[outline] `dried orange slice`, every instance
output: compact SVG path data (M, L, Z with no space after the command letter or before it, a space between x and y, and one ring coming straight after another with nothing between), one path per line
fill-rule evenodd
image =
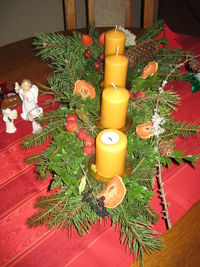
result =
M74 95L78 93L81 94L82 98L84 99L88 97L92 98L91 99L95 98L96 94L96 92L93 86L84 80L77 80L75 84Z
M153 62L149 62L148 65L146 65L143 71L142 76L143 79L146 79L149 75L152 76L156 73L158 68L158 63L154 61Z
M153 136L154 134L152 130L153 125L152 121L150 121L144 124L138 125L136 128L136 132L140 138L145 139L147 139Z
M98 198L104 197L104 203L105 207L110 208L114 208L122 202L124 197L126 193L126 188L120 176L114 176L107 184L101 192L99 193Z

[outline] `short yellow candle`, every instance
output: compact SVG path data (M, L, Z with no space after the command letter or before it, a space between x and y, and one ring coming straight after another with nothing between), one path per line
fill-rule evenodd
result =
M111 86L113 87L108 87L103 90L102 96L101 113L101 117L100 121L104 128L108 128L119 129L125 126L126 120L127 111L129 99L129 94L127 89L120 87L115 87Z
M98 174L102 176L107 178L111 178L115 175L122 175L124 171L125 165L125 160L127 144L127 138L125 134L118 130L112 129L106 129L108 130L104 130L99 133L96 139L96 170Z
M126 87L126 83L128 66L128 59L126 56L122 55L110 55L105 58L105 62L104 79L104 88L109 86L113 83L112 82L117 86Z
M119 54L124 54L125 44L125 33L119 30L115 29L114 29L106 32L105 37L105 56L112 55L112 54L116 54L116 50L118 46L119 48Z

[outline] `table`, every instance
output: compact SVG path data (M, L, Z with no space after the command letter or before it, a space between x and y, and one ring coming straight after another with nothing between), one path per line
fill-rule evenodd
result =
M0 198L1 202L0 211L0 265L7 266L67 266L74 267L79 266L96 267L101 266L122 267L129 266L133 260L131 256L125 252L125 247L120 245L119 240L119 235L114 229L104 225L100 226L99 224L92 226L90 232L84 237L80 237L75 231L72 239L68 238L67 233L48 230L44 227L29 229L26 224L27 218L31 216L35 211L33 206L36 199L40 196L47 193L48 187L51 177L44 181L37 180L37 176L34 170L35 165L28 165L24 163L24 159L36 151L44 149L45 145L29 150L21 150L20 143L26 135L31 133L31 123L22 120L20 116L15 122L17 129L17 133L9 135L5 133L5 125L2 121L2 115L0 118L0 160L1 164L0 181ZM12 87L15 81L20 81L25 78L29 78L36 85L39 83L45 84L51 69L47 64L36 57L31 45L32 37L0 48L0 56L1 60L0 69L0 80L4 79L8 82L8 86ZM200 169L195 169L185 164L178 167L174 165L169 169L165 169L162 174L164 182L164 187L167 194L167 201L171 202L169 209L172 224L176 222L200 198L200 181L199 179ZM200 95L200 91L192 95L190 84L182 81L174 84L175 89L181 96L181 104L174 116L176 120L185 120L188 122L200 122L200 107L199 103ZM192 50L195 53L200 53L200 39L188 36L177 34L177 42L182 45L184 49ZM180 149L187 147L189 153L196 153L200 152L200 140L196 138L185 140L177 138L177 147ZM157 193L151 203L161 216L161 210L160 201ZM153 228L162 233L166 231L165 224L161 218ZM18 114L21 114L21 106L17 106ZM39 106L45 98L40 97ZM47 106L44 111L55 107ZM133 30L136 35L141 32Z

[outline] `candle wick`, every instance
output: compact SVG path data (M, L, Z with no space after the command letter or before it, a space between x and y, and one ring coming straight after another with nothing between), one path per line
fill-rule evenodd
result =
M111 81L111 85L117 90L118 89L116 85L112 82Z
M107 138L110 139L112 142L112 138L110 137Z
M119 44L116 49L116 54L118 57L119 53Z

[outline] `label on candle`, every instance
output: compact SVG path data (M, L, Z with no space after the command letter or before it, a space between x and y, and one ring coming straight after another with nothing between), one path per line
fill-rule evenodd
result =
M115 143L119 142L119 135L117 133L113 132L108 132L104 133L101 137L101 141L105 144L111 145L113 144L117 144Z

